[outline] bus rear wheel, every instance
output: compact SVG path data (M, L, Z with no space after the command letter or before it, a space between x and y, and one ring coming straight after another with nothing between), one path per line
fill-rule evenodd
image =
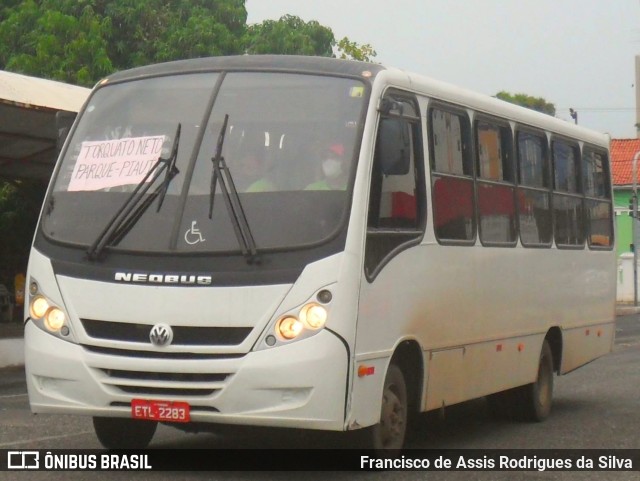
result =
M368 435L368 443L373 450L383 452L389 450L400 450L404 445L408 416L407 393L405 379L401 369L397 365L392 363L389 367L385 380L382 397L380 422L369 430Z
M157 422L123 418L116 418L94 417L93 424L96 435L101 444L108 449L142 449L148 446L155 433L157 426Z

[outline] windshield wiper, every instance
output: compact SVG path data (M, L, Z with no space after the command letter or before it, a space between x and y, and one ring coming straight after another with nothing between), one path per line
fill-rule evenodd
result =
M160 211L170 183L172 180L179 172L176 166L177 155L178 151L181 132L181 123L178 124L174 138L175 139L170 157L167 161L168 165L165 170L165 176L160 193L160 198L156 212Z
M249 263L258 262L258 253L256 245L248 223L246 215L240 201L233 179L222 154L222 150L229 117L226 113L218 138L215 155L212 159L213 167L210 186L209 213L209 218L212 218L214 205L214 201L218 183L219 182L226 208L233 226L235 234L243 254Z
M175 167L181 130L181 124L179 123L176 132L174 143L170 157L166 159L161 157L157 161L145 175L122 205L109 221L94 241L87 251L89 260L95 260L99 258L107 245L119 242L130 229L134 226L159 194L160 199L157 211L159 211L170 182L180 171ZM149 190L164 171L165 178L161 185L154 190L151 195L142 201Z

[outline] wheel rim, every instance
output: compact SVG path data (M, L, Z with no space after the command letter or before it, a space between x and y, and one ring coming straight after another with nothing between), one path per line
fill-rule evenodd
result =
M384 392L382 410L380 423L382 444L384 448L395 447L403 439L406 423L406 407L394 390L393 386L389 386Z

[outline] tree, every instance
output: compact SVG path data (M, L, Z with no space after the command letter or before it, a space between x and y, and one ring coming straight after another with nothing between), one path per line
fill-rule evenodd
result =
M252 54L277 54L312 55L364 61L370 62L377 54L370 44L360 45L346 37L337 42L331 29L313 20L306 22L297 16L285 15L278 20L266 20L261 23L248 26L243 40L245 53Z
M523 93L512 94L505 91L501 91L496 94L497 98L511 103L525 107L553 116L556 114L556 109L554 104L546 101L544 98L530 96Z
M372 58L376 56L377 53L370 44L359 45L355 42L350 41L347 37L345 37L339 41L336 46L336 55L338 58L356 60L368 62L373 62Z
M84 85L91 85L97 79L111 72L113 68L107 53L107 33L109 29L108 21L99 17L89 5L74 13L56 8L51 1L36 2L31 0L18 3L12 7L5 7L2 12L0 26L0 68L13 71Z
M266 20L259 24L250 25L247 29L244 39L245 52L251 54L283 54L333 56L333 47L335 43L334 35L331 29L320 24L314 20L306 22L296 16L284 15L278 20Z
M153 63L188 58L248 53L255 54L291 54L324 56L346 58L368 61L377 54L369 44L359 45L345 37L337 43L331 29L313 20L306 22L296 16L286 15L277 20L266 20L259 24L247 26L245 0L5 0L0 7L0 69L87 86L91 86L101 78L115 71Z
M227 55L243 52L242 38L246 28L245 0L45 0L41 1L27 0L19 2L13 0L0 7L0 68L17 72L89 86L113 71L161 61L202 56Z
M124 69L157 62L206 56L228 55L242 53L241 40L246 28L246 14L245 0L107 0L101 13L111 19L112 27L110 41L109 55L117 69Z

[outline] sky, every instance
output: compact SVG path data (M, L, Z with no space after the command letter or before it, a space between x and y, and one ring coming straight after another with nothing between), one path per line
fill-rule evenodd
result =
M266 19L277 19L286 14L296 15L307 21L314 20L332 29L337 40L345 36L360 44L371 44L377 53L376 62L421 74L489 95L503 90L540 97L556 105L556 117L570 121L569 107L577 111L579 125L610 134L614 138L636 138L635 87L635 56L640 54L640 0L247 0L248 24L259 23Z

